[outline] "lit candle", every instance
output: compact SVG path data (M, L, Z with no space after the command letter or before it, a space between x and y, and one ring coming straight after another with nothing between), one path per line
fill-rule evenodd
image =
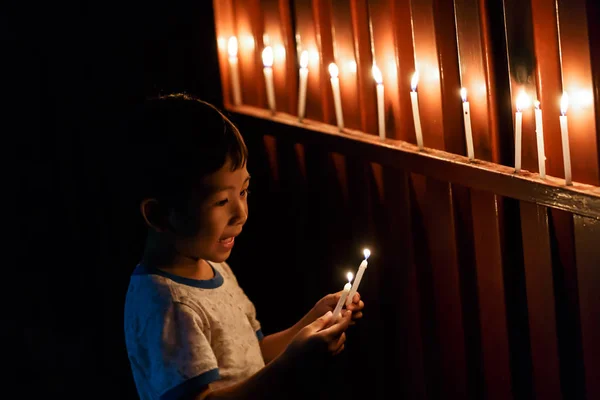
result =
M418 71L416 71L413 76L411 82L411 94L410 92L415 131L417 143L420 151L423 149L423 139L420 119L418 101L417 88L419 77Z
M564 165L565 175L565 184L568 185L572 185L572 183L570 153L568 133L568 126L566 113L568 108L569 102L569 97L567 92L563 92L560 105L561 107L560 125L561 131L562 145Z
M521 149L522 145L522 110L529 106L529 98L526 93L522 90L517 97L516 104L517 110L515 116L515 171L518 172L521 170L521 157L522 153Z
M343 114L342 113L341 98L339 80L339 69L335 63L331 63L328 68L331 78L331 84L333 93L335 110L337 125L340 131L344 128Z
M275 114L275 98L273 78L273 51L271 46L266 46L262 53L262 57L264 68L264 73L266 85L268 105L270 110Z
M298 115L299 121L302 121L305 115L306 101L307 82L308 70L308 53L305 49L301 54L300 60L299 81L299 88L298 111Z
M339 299L333 312L333 315L332 320L334 321L338 318L342 308L343 307L345 303L352 286L350 282L352 281L353 275L350 271L347 274L348 281L345 285L342 292L340 299Z
M379 136L382 140L386 138L385 119L384 94L384 90L382 74L379 68L374 64L372 68L372 72L376 85L377 104L378 116L378 122Z
M470 113L470 105L467 99L467 92L466 88L461 88L460 92L463 103L463 114L465 129L466 141L467 149L467 153L469 160L474 160L474 152L472 132Z
M348 305L351 303L354 296L357 291L362 278L365 271L368 265L368 259L371 253L369 249L364 249L363 253L365 258L361 263L359 267L354 281L350 292L347 297L346 304Z
M537 143L538 157L539 173L541 178L545 178L546 174L545 169L545 162L546 158L545 156L544 141L543 130L542 111L540 107L540 102L536 100L535 103L535 113L536 135Z
M238 42L236 36L229 37L228 45L228 49L230 70L232 87L234 105L241 105L241 95L239 75L238 64L238 59L237 55L238 51Z

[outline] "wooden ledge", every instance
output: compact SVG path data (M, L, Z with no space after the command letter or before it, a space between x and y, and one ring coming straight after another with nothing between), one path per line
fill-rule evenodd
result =
M417 146L407 142L389 139L381 140L377 136L346 128L342 133L334 126L310 120L298 121L297 117L284 113L273 114L267 110L248 106L228 107L235 115L235 120L247 127L257 127L262 134L285 138L302 143L315 143L329 151L355 156L374 162L480 190L488 191L506 197L531 202L588 217L600 219L600 187L574 182L573 186L564 186L564 179L549 177L541 179L538 174L527 171L515 173L513 168L485 161L477 160L470 162L467 157L429 148L419 151Z

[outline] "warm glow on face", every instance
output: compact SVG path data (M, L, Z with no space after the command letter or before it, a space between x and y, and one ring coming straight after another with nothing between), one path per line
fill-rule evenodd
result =
M354 277L352 272L348 272L347 274L347 278L349 282L351 282L353 278Z
M262 53L263 66L267 67L272 67L273 63L273 51L271 47L272 46L268 46L266 47L265 47Z
M364 249L363 252L365 259L368 259L370 257L371 253L369 249Z
M568 92L563 92L563 94L560 103L561 114L564 115L566 115L569 104L569 97L567 93Z
M228 53L230 57L236 57L238 52L238 42L237 37L233 36L229 38L228 43Z
M467 91L464 87L460 89L460 94L463 102L466 102L467 100Z
M337 78L339 75L339 70L336 64L335 63L331 63L328 68L331 78Z
M529 107L531 103L530 97L526 94L524 90L522 90L519 94L517 98L516 103L517 111L521 111Z
M375 81L377 84L381 84L383 83L383 79L382 74L380 70L377 66L378 65L373 65L372 67L372 71L373 77Z
M419 74L417 70L413 75L412 79L411 80L411 87L412 91L416 91L419 79Z
M300 67L303 68L307 68L308 64L308 51L304 50L305 51L302 51L300 58Z

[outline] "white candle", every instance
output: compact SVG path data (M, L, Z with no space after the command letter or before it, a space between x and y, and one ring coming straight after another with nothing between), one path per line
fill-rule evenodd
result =
M529 98L526 93L522 90L518 96L516 102L516 106L517 110L515 114L515 171L518 172L521 170L522 143L522 110L529 106Z
M382 140L386 138L385 117L384 92L383 80L381 70L374 64L372 68L372 72L376 85L377 104L378 116L378 124L379 136Z
M467 93L466 88L461 88L460 92L463 103L463 114L465 129L466 143L467 149L467 153L469 160L474 160L474 152L472 132L470 113L470 105L467 99Z
M234 105L241 105L241 93L239 76L238 63L238 59L237 55L238 51L238 42L236 36L229 37L228 46L229 62L230 68L231 80L233 97L233 101Z
M275 102L275 98L273 78L273 51L271 46L266 46L262 53L262 57L264 68L264 73L266 85L267 97L269 109L274 113L276 109Z
M420 119L418 101L417 88L419 77L419 71L415 72L411 81L411 94L410 92L415 131L417 143L420 151L423 149L423 139Z
M545 178L546 174L545 169L545 162L546 158L545 156L544 141L543 130L542 111L540 107L540 102L536 100L535 105L535 113L536 133L538 156L539 173L541 178Z
M335 321L338 317L341 311L341 310L345 303L349 293L351 289L351 283L353 275L350 271L347 275L348 281L348 283L346 283L343 289L342 294L333 312L333 315L332 320Z
M568 131L568 126L566 113L568 108L569 102L569 98L567 92L564 92L561 101L561 110L560 123L562 143L563 156L565 175L565 185L572 185L572 183L570 153Z
M339 69L335 63L331 63L328 68L331 78L331 83L333 94L335 110L337 125L340 131L344 128L343 113L342 114L341 98L339 80Z
M364 249L363 253L365 258L361 263L358 269L356 276L349 294L348 295L346 300L346 304L349 305L352 301L352 300L358 289L361 280L366 269L368 265L368 259L370 255L370 249Z
M305 49L301 54L300 60L299 81L299 88L298 111L298 117L299 121L302 121L305 115L306 103L307 81L308 71L308 53Z

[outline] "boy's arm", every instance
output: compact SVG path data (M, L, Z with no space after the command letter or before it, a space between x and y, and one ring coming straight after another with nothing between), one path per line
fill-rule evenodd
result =
M350 314L345 315L341 320L331 325L331 313L327 313L299 331L284 353L278 356L259 371L247 379L234 385L220 389L214 389L207 388L200 394L196 396L193 400L242 400L294 398L294 395L299 397L306 383L315 377L304 376L303 371L314 371L311 365L315 366L323 362L322 355L328 353L335 355L342 351L344 347L345 337L344 333L350 323Z
M303 328L315 320L312 315L313 311L313 310L307 314L299 321L291 327L285 330L265 336L260 342L260 346L264 361L267 364L273 360L284 351L296 334Z
M314 321L320 316L329 311L333 311L341 295L341 292L327 295L317 302L313 308L299 321L291 327L283 331L266 336L260 341L260 345L264 361L268 363L282 353L294 337L300 330ZM360 294L356 292L352 303L345 308L352 311L352 325L355 320L362 318L362 311L364 304L360 299Z

